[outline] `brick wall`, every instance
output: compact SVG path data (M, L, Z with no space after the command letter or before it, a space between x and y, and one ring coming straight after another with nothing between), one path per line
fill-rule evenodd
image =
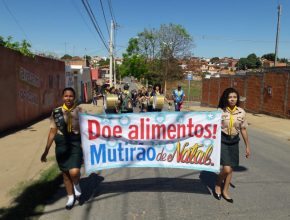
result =
M0 57L5 59L0 59L0 102L4 105L0 110L0 132L13 128L19 127L48 114L56 107L61 104L62 91L65 85L65 67L64 62L38 56L32 58L21 55L19 52L0 46Z
M239 92L240 96L245 98L245 101L241 102L241 107L245 108L248 111L256 113L264 113L281 117L290 118L290 68L270 68L260 73L252 73L250 72L242 76L222 76L218 78L203 79L202 97L201 101L202 105L215 106L217 105L219 98L224 90L229 87L234 87Z

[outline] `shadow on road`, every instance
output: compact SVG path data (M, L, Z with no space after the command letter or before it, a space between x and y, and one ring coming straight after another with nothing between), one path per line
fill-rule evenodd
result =
M49 181L39 181L33 184L24 190L13 202L14 205L8 208L0 208L0 219L6 219L8 220L15 219L19 220L24 219L31 219L31 216L37 215L35 211L38 206L45 205L48 197L56 193L59 186L62 182L62 176L60 175L54 179Z
M134 179L117 181L107 182L103 182L104 178L95 174L91 174L89 177L81 179L81 187L83 188L82 203L83 203L105 194L115 194L119 195L123 193L134 192L180 192L189 193L210 194L209 190L202 184L200 180L189 179L179 178L156 178Z
M218 175L215 173L206 171L202 171L201 173L200 171L200 175L199 177L202 183L206 186L212 191L215 189L215 184L217 181ZM236 172L243 172L249 170L246 167L242 166L238 166L233 169ZM235 185L232 183L230 183L230 186L234 188L235 188Z

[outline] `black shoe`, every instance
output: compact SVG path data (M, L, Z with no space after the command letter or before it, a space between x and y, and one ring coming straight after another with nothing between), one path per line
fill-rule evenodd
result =
M218 200L221 200L221 194L217 194L214 190L213 192L213 196Z
M233 203L233 199L231 198L226 198L222 193L222 196L227 202L232 203Z

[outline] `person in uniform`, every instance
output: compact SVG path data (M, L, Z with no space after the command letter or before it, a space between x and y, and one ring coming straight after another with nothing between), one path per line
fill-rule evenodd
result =
M119 94L120 106L120 113L132 113L133 111L133 106L132 95L130 91L129 90L129 85L127 84L125 84L123 88L124 90Z
M55 149L56 158L58 166L62 173L65 187L67 194L68 200L67 198L66 209L71 209L76 201L81 195L81 189L79 184L80 176L80 170L83 158L83 155L81 145L81 140L79 122L78 113L83 111L80 107L76 105L75 100L75 92L73 88L68 87L63 90L63 105L53 110L52 114L50 118L50 129L45 149L41 157L41 162L46 162L48 153L51 146L54 140L56 146Z
M181 85L178 85L177 89L174 90L172 95L173 97L175 109L175 111L180 111L181 107L182 104L184 99L185 95L184 91L181 89Z
M239 107L240 103L240 97L238 92L233 88L227 88L223 93L219 101L218 107L223 111L222 115L221 134L221 160L220 162L222 166L221 172L219 173L218 178L213 194L215 198L219 200L223 197L227 202L233 203L233 199L229 196L229 188L232 177L233 167L239 166L239 132L242 136L246 147L245 152L245 157L249 159L250 153L250 146L246 129L248 125L246 118L246 114L244 110Z

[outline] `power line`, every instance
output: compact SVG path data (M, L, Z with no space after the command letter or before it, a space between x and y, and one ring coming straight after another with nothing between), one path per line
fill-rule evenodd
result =
M104 10L102 0L100 0L101 7L102 9L103 15L105 22L108 34L110 36L109 28L108 25Z
M114 22L115 24L116 22L116 21L113 11L112 4L111 0L106 0L108 1L109 9L111 16L111 17Z
M98 34L103 44L109 53L109 49L106 43L105 44L105 40L100 28L97 22L93 12L91 9L91 8L87 0L82 0L82 2L92 22L94 27Z
M99 32L97 33L100 33L101 36L100 36L103 40L105 44L106 45L104 36L99 25L98 24L98 23L94 14L88 1L89 0L85 0L87 4L88 8L90 12L91 18L93 18L93 19L95 23L98 28Z
M25 38L31 42L28 37L26 33L16 18L13 14L11 10L9 8L6 2L4 1L6 0L2 0L3 3L5 7L11 16L18 27L25 37Z
M93 36L95 37L95 36L92 31L88 24L83 15L79 9L79 6L78 8L74 0L71 0L72 3L74 7L78 13L81 17L83 21Z
M271 43L271 44L275 41L271 40L267 40L259 39L255 40L247 39L240 39L230 38L222 36L217 36L201 35L194 35L197 37L201 39L202 40L208 40L223 41L240 42L258 43ZM288 43L286 44L290 43L290 41L279 41L282 43Z

